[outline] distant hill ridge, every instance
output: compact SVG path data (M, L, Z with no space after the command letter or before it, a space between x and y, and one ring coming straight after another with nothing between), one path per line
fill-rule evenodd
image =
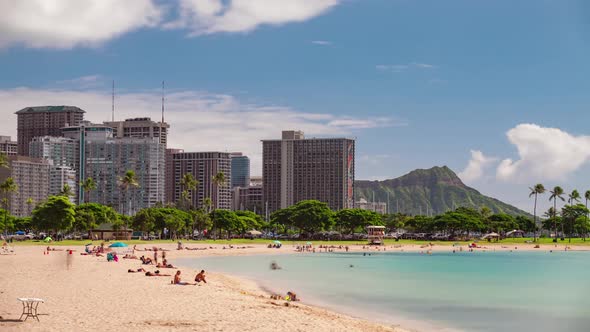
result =
M506 213L512 215L529 215L528 213L494 198L486 196L474 189L465 185L457 175L448 166L436 167L428 169L417 169L407 174L397 178L381 181L370 181L360 180L355 182L355 196L356 200L363 198L369 201L373 200L383 202L387 202L389 192L389 211L393 213L398 212L415 215L422 214L436 215L460 207L470 207L478 209L485 205L495 213Z

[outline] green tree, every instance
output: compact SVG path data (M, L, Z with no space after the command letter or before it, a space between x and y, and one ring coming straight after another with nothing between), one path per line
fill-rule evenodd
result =
M121 191L125 192L125 196L127 197L128 203L127 215L131 215L132 209L131 210L132 199L130 199L127 196L128 193L130 188L138 188L139 184L137 180L136 173L132 170L127 170L125 174L122 178L119 179Z
M217 206L219 203L219 193L220 187L225 185L226 181L226 178L224 173L222 172L218 172L217 174L213 176L212 181L214 185L215 183L217 194L217 199L216 197Z
M590 219L586 216L579 216L575 221L574 231L586 241L587 236L590 231Z
M202 234L203 232L204 231L210 229L212 226L212 222L210 216L207 212L202 209L199 209L190 211L192 217L193 225L192 230L193 228L193 233L190 235L193 235L195 230Z
M385 215L382 217L382 221L386 227L389 231L390 232L395 231L399 229L403 229L405 225L405 223L411 218L407 215L402 213L397 213Z
M204 207L206 212L209 213L211 213L212 203L212 201L210 197L205 197L203 200L203 207Z
M529 192L529 197L535 196L534 197L534 223L537 224L538 222L536 212L538 195L545 193L546 190L543 184L538 183L533 187L529 187L530 193ZM535 228L533 241L537 241L536 226Z
M18 190L18 186L12 177L8 177L4 182L0 184L0 192L1 190L3 194L2 203L3 207L7 212L4 216L4 229L6 233L6 226L8 225L8 221L7 219L8 215L8 211L10 211L10 204L11 200L9 196L10 194L15 192Z
M183 189L181 196L181 205L187 210L191 209L192 194L194 190L196 190L199 184L199 181L195 179L191 173L185 173L180 183Z
M76 206L76 214L73 226L74 231L87 231L95 228L105 223L111 223L116 220L120 219L115 210L111 207L96 203L84 203Z
M313 233L324 230L329 230L333 224L333 213L330 209L327 204L316 200L306 200L296 203L290 210L291 214L292 214L290 219L294 227L298 228L301 234L302 232L314 234Z
M64 184L59 194L61 196L67 197L68 199L73 196L73 193L71 188L68 184Z
M576 220L581 217L586 217L588 213L588 209L582 204L577 204L575 205L567 205L562 208L562 228L564 232L568 234L569 242L571 242L571 236L575 229L576 224Z
M551 195L550 194L549 200L554 202L553 211L555 213L557 213L557 199L561 199L561 201L565 201L566 200L562 197L564 193L564 190L559 186L555 186L553 190L550 191ZM555 224L555 237L553 242L557 242L557 232L558 234L557 228L557 224ZM557 220L556 215L554 215L554 219L555 223Z
M525 216L520 215L522 216L517 216L515 219L516 224L518 225L518 229L528 233L537 231L537 224L531 219Z
M343 209L336 212L334 216L336 225L345 230L346 232L351 234L359 230L364 230L367 226L372 225L381 225L381 216L373 211L360 209Z
M10 168L10 163L8 159L6 154L4 153L0 153L0 168Z
M47 201L37 206L33 211L31 224L38 230L54 230L56 233L61 230L67 230L71 228L75 220L76 211L75 210L75 205L69 201L66 197L60 196L52 196L47 199Z
M96 190L96 184L93 178L89 177L83 181L80 185L85 193L85 202L89 202L90 201L90 197L89 196L91 191Z
M585 199L585 206L588 210L588 200L590 200L590 190L587 190L585 193L584 197ZM590 219L590 218L588 218L588 214L586 219Z
M155 218L152 214L152 209L148 208L146 209L142 209L135 214L132 219L132 227L139 230L143 233L150 232L155 229Z
M213 223L213 229L221 233L224 229L227 233L227 238L230 239L232 231L240 229L241 222L237 215L233 211L223 210L215 210L211 212L211 219Z

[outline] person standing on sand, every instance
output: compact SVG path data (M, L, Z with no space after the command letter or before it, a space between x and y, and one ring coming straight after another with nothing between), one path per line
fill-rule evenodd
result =
M154 251L154 261L156 265L158 262L158 255L157 248L155 248Z

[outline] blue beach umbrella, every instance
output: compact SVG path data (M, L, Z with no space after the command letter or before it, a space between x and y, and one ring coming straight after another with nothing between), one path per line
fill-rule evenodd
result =
M112 244L108 247L128 247L128 245L122 242L116 242Z

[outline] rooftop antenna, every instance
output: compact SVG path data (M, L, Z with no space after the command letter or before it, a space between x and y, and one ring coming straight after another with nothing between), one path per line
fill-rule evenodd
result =
M112 84L112 122L116 121L115 120L115 105L114 107L115 99L115 82L113 79Z
M165 83L166 82L162 81L162 114L161 127L164 122L164 113L165 107L164 109L165 93Z

